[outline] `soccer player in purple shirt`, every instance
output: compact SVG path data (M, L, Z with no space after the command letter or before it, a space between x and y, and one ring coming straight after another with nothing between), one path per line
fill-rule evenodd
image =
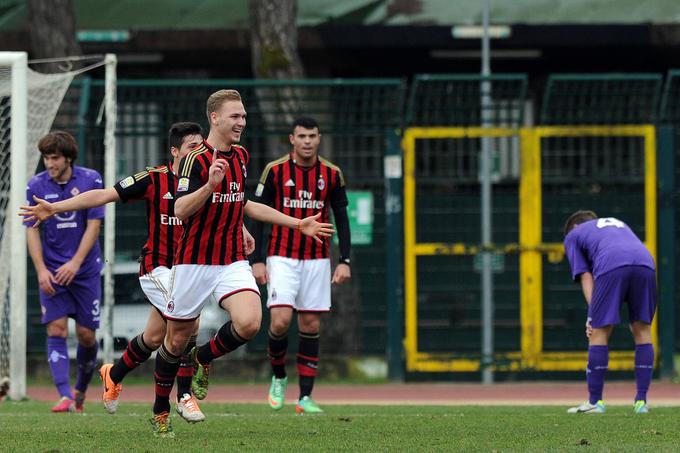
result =
M647 394L653 373L654 353L651 337L651 325L655 312L657 299L656 288L655 266L652 256L640 240L626 224L615 218L598 218L593 211L577 211L568 218L564 228L565 238L564 242L565 252L571 267L572 279L580 282L588 307L588 317L586 323L586 334L589 340L588 362L586 372L589 400L579 406L568 409L568 413L605 413L605 406L602 400L605 375L608 368L608 340L614 326L620 322L619 311L622 304L627 303L631 330L635 344L635 372L637 387L634 406L634 413L648 413Z
M100 207L81 211L63 212L41 223L39 228L31 228L35 222L26 222L28 248L38 276L42 321L47 327L47 354L53 380L62 399L52 408L52 412L82 412L86 391L95 370L98 346L95 333L100 321L101 279L102 261L98 239L104 208ZM35 204L33 196L53 202L73 197L83 192L103 187L101 176L96 171L74 165L77 155L77 146L74 137L64 131L53 131L42 138L38 145L46 170L36 175L29 181L27 189L27 204ZM77 377L74 393L71 389L69 379L70 366L67 349L68 317L76 319L77 351Z

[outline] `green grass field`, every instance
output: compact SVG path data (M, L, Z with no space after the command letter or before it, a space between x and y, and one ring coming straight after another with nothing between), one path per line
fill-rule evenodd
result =
M647 415L634 415L630 407L609 407L606 415L567 415L562 406L525 407L413 406L325 406L326 414L314 416L296 416L291 404L275 415L264 405L232 405L204 403L202 407L208 418L206 422L190 426L175 414L172 419L176 435L175 439L159 439L152 436L148 420L150 407L142 404L122 404L117 415L106 415L102 408L90 402L85 415L49 414L50 403L0 401L0 451L62 452L79 451L159 452L268 451L584 451L678 451L680 447L680 408L655 408Z

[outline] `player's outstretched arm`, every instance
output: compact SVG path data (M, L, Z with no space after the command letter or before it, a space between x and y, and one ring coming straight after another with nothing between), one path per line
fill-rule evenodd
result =
M96 189L84 192L74 197L54 203L50 203L33 195L33 199L38 204L30 206L20 206L19 216L24 216L24 222L37 221L32 227L37 227L41 222L56 214L61 212L82 210L101 206L110 202L120 201L120 197L114 188L108 188L104 189Z
M245 214L255 220L275 224L293 229L298 229L303 234L312 237L319 242L322 242L321 237L330 237L334 232L333 224L327 223L320 223L317 221L321 213L303 219L299 219L284 214L269 206L248 200L244 209Z

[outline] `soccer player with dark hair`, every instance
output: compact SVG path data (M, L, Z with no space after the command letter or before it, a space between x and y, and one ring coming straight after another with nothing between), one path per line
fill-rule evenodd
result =
M160 347L166 332L166 318L172 314L168 302L172 262L176 245L182 233L182 224L173 212L178 178L176 174L181 159L202 142L202 130L198 123L182 122L171 125L168 135L168 143L172 159L168 164L150 168L122 179L111 188L89 191L71 199L51 204L43 200L37 200L37 206L25 207L22 213L43 220L57 213L101 206L109 202L145 200L146 204L148 235L141 252L139 278L141 286L151 305L148 321L144 331L130 341L121 359L114 364L104 364L100 370L104 391L102 399L106 410L112 414L116 412L123 379L127 374L149 358L153 351ZM193 365L188 361L188 350L183 354L178 375L177 412L189 422L199 422L205 418L190 390ZM195 346L198 324L188 345Z
M207 113L210 124L210 131L207 140L181 160L175 214L184 224L184 231L176 250L169 304L173 304L173 318L168 320L166 337L156 356L155 381L156 396L153 409L155 433L159 435L171 437L172 431L169 420L169 395L179 366L180 356L187 344L192 331L192 321L198 317L207 300L213 297L231 318L206 345L191 350L196 370L192 390L199 399L204 398L207 391L209 367L212 360L234 350L248 341L258 332L261 320L261 308L259 294L244 248L242 231L244 214L261 221L281 224L298 230L321 241L320 236L329 236L334 232L331 224L317 222L318 215L301 220L287 216L265 205L248 201L245 197L246 167L249 161L249 155L245 148L237 144L246 125L246 112L239 93L234 90L221 90L212 94L207 101Z
M348 203L342 170L317 154L321 138L318 122L312 118L301 117L293 123L289 140L292 146L290 153L268 164L262 174L255 194L262 202L296 218L301 218L316 213L321 213L321 221L329 221L329 212L332 207L338 234L340 258L331 279L330 249L328 243L319 245L289 228L273 226L267 251L266 266L263 258L262 223L252 227L257 249L253 258L253 272L258 284L267 284L268 294L267 306L270 310L269 342L268 351L273 373L268 399L271 408L278 411L283 407L287 382L285 360L288 344L288 332L295 309L297 313L298 335L297 369L299 376L299 396L295 412L302 413L323 412L311 397L319 359L320 315L331 310L331 283L342 284L351 278L350 261L350 231L347 210Z
M627 303L631 330L635 344L635 373L637 385L637 393L634 400L634 413L648 413L647 394L653 373L654 355L651 334L651 326L657 303L655 268L653 258L642 242L625 223L615 218L598 218L593 211L577 211L568 218L564 228L565 238L564 242L565 252L570 264L573 279L580 282L588 307L588 315L586 323L586 334L589 341L588 359L586 375L590 399L579 406L568 409L568 413L604 413L603 392L605 376L608 366L608 341L614 326L620 322L619 312L622 304Z
M102 262L98 238L104 211L101 207L84 211L66 211L43 223L40 228L27 228L28 249L38 277L42 321L47 327L47 355L52 377L60 396L59 402L52 408L52 412L82 412L86 391L95 370L97 354L96 330L100 321L101 279ZM102 177L94 170L74 165L78 152L76 142L72 135L63 131L53 131L42 138L37 144L46 170L30 178L27 189L27 201L32 204L35 197L52 201L65 200L84 192L102 187ZM70 363L67 350L68 316L76 320L77 352L77 376L73 393L70 384ZM27 226L32 227L34 222L27 222Z

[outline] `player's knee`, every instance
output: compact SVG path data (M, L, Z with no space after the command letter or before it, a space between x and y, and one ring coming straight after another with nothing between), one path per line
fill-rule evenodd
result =
M247 318L248 319L243 319L238 322L234 321L234 327L238 334L238 335L247 340L249 340L255 336L258 332L260 328L261 321L261 317L252 316Z
M182 354L188 342L189 338L184 335L180 335L176 334L169 338L169 341L166 341L166 346L171 354L178 356Z
M143 340L146 345L153 350L158 349L162 344L165 337L164 333L158 333L148 334L145 332L143 336Z
M66 338L68 335L68 329L64 327L60 326L48 326L47 329L47 335L50 337L59 337Z
M89 347L95 344L96 340L96 335L94 330L83 328L77 328L77 335L78 343L84 346Z
M290 325L290 319L278 319L272 318L270 322L270 328L271 332L278 336L285 334L288 330Z

